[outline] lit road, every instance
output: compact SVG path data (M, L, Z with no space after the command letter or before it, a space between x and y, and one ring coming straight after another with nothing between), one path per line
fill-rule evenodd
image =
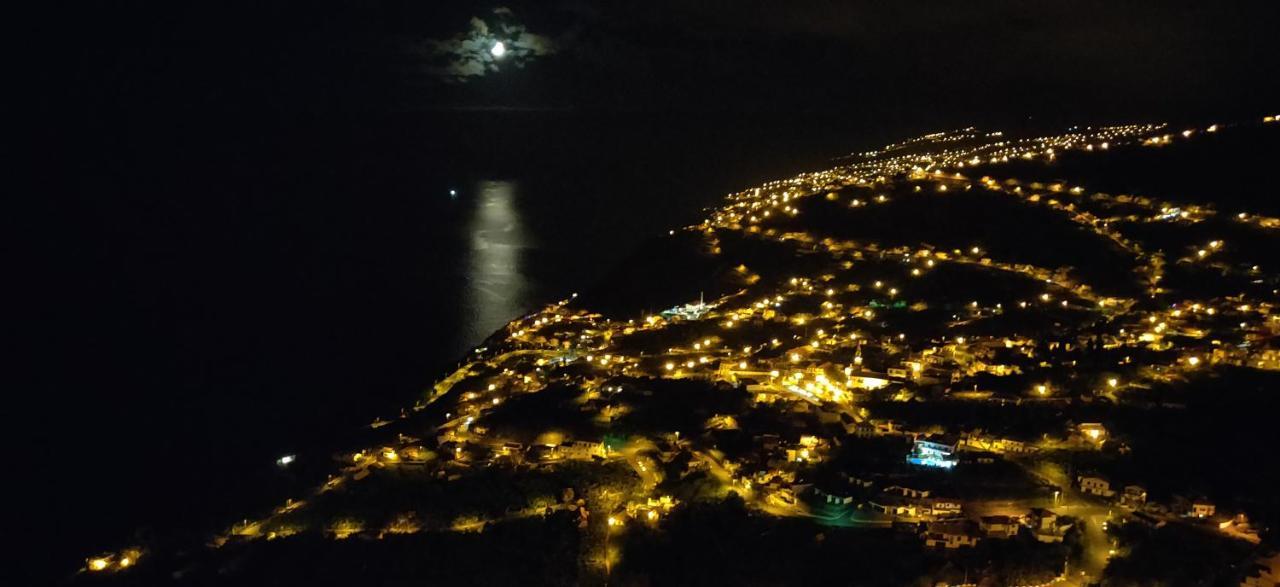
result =
M1099 503L1077 491L1063 472L1055 467L1039 466L1030 466L1026 463L1019 463L1030 474L1060 488L1062 492L1055 505L1051 502L1032 507L1047 507L1060 514L1074 517L1084 522L1084 531L1082 535L1083 555L1083 568L1071 569L1071 573L1078 574L1083 573L1082 582L1087 583L1100 579L1109 559L1112 546L1104 527L1109 520L1112 508L1105 504Z

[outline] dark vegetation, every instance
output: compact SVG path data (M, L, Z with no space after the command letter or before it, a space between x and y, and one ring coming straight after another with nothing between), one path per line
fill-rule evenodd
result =
M1280 200L1268 195L1274 192L1274 154L1280 151L1280 135L1271 129L1247 125L1240 128L1227 129L1214 136L1203 136L1191 141L1176 141L1171 145L1158 148L1132 147L1112 149L1105 158L1094 154L1069 151L1062 153L1054 163L1014 161L996 166L981 166L969 170L973 176L989 175L999 178L1013 177L1028 181L1067 181L1074 185L1084 185L1088 192L1153 196L1179 203L1215 203L1221 212L1228 214L1244 211L1275 216L1280 215Z
M1044 545L1024 540L980 544L978 548L952 553L924 549L914 532L818 527L804 520L768 520L748 514L739 498L733 495L718 504L694 504L674 514L659 531L631 527L623 537L625 557L614 568L614 585L790 585L851 584L872 586L932 585L940 581L958 583L967 578L991 577L998 584L1035 583L1059 573L1069 547L1062 545Z
M913 193L908 185L888 194L889 202L852 208L843 200L832 201L824 198L810 198L800 203L800 217L776 221L789 229L806 230L818 237L830 236L838 239L873 240L884 245L933 246L949 252L955 249L966 251L975 246L987 251L982 255L1015 263L1027 263L1050 268L1071 267L1077 278L1103 292L1119 295L1132 294L1136 287L1131 272L1134 264L1127 254L1055 211L1042 207L1026 205L1008 196L976 187L967 192L929 193L932 184L926 184L925 191Z

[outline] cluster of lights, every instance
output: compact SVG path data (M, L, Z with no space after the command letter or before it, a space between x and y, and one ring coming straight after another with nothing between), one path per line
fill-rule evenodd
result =
M1141 269L1154 282L1159 281L1163 260L1114 228L1120 222L1197 223L1215 214L1211 209L1141 197L1091 193L1082 186L983 177L972 181L957 170L1019 159L1052 160L1067 151L1097 151L1125 145L1161 146L1221 129L1218 125L1169 133L1163 124L1074 129L1062 135L1015 139L970 128L924 136L852 156L840 167L769 183L731 196L698 227L713 254L720 253L718 230L749 231L825 253L847 269L868 256L901 259L903 275L843 283L831 275L789 278L775 292L729 295L710 304L701 302L623 322L572 309L565 299L508 324L510 347L480 348L459 369L436 385L421 409L485 367L507 367L464 395L439 428L440 433L466 439L481 436L479 419L514 393L532 393L544 387L543 366L582 360L597 374L635 374L664 377L726 377L768 373L768 385L808 401L855 405L855 392L889 384L887 380L868 377L861 350L868 337L846 331L851 319L876 317L872 308L853 305L845 291L900 299L940 264L951 263L1019 274L1050 286L1038 296L1017 302L1018 307L1082 307L1122 317L1117 346L1167 343L1171 333L1198 338L1197 317L1232 311L1264 325L1277 323L1268 305L1212 300L1188 301L1142 317L1136 327L1129 311L1133 300L1101 297L1055 270L998 260L980 243L949 251L815 238L803 232L780 232L774 227L800 215L801 200L817 194L837 202L845 188L855 187L873 195L849 200L852 208L891 202L886 192L905 176L918 191L946 194L975 187L1015 197L1029 205L1046 206L1146 262ZM937 358L962 367L982 345L1000 344L998 338L956 336L930 341L931 347L903 352L906 336L881 334L879 345L912 377L921 377ZM620 340L639 331L664 329L679 322L702 322L722 330L654 355L635 357ZM409 442L355 452L343 473L324 482L317 494L337 488L370 468L393 468L420 459ZM142 554L133 549L89 559L85 568L95 572L126 569ZM1204 347L1179 349L1177 362L1190 371L1221 359ZM780 315L784 302L791 298L822 300L820 315ZM791 331L791 338L736 340L761 321ZM1110 393L1141 386L1146 376L1124 371L1127 382L1111 375L1102 380L1102 391ZM256 537L277 520L270 518L233 526L232 536ZM949 468L956 463L947 453L913 452L917 464ZM964 319L977 320L1004 309L966 298ZM1048 381L1033 383L1029 394L1054 402L1067 393ZM1233 220L1269 229L1280 229L1280 220L1241 212ZM336 539L350 536L364 527L358 522L338 520L327 529ZM655 524L665 510L650 506L628 509L627 516ZM841 378L823 366L841 351L855 353ZM1220 239L1192 249L1190 261L1207 259L1226 245ZM1037 341L1004 338L1004 346L1031 357ZM811 446L796 449L795 462L808 463L818 458ZM1102 217L1108 209L1141 208L1141 215ZM278 516L304 507L305 500L291 500L274 512ZM628 522L622 514L608 515L606 527L619 530ZM732 484L750 495L751 479L733 477ZM508 49L499 41L489 49L494 58L502 58ZM407 522L385 532L416 531L421 527ZM758 278L743 265L735 268L741 279ZM1089 428L1084 434L1098 442L1105 432ZM276 460L283 467L295 462L292 454ZM599 383L591 383L588 390L599 396ZM463 458L461 442L453 457Z

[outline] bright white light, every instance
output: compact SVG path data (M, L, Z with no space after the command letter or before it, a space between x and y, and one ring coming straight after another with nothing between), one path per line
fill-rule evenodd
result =
M501 58L506 54L506 49L504 43L500 41L495 42L490 51L491 54L496 58Z
M277 459L277 464L282 467L290 465L295 459L295 455L285 455Z

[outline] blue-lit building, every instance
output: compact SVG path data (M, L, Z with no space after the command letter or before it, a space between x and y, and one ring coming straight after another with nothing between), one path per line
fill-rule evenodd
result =
M713 308L715 304L706 304L702 294L700 294L698 303L691 303L671 308L660 313L663 318L668 320L676 318L687 320L695 320L699 319Z
M908 464L949 469L954 467L958 461L956 454L957 441L951 439L939 437L931 437L927 438L915 438L912 449L906 458Z

